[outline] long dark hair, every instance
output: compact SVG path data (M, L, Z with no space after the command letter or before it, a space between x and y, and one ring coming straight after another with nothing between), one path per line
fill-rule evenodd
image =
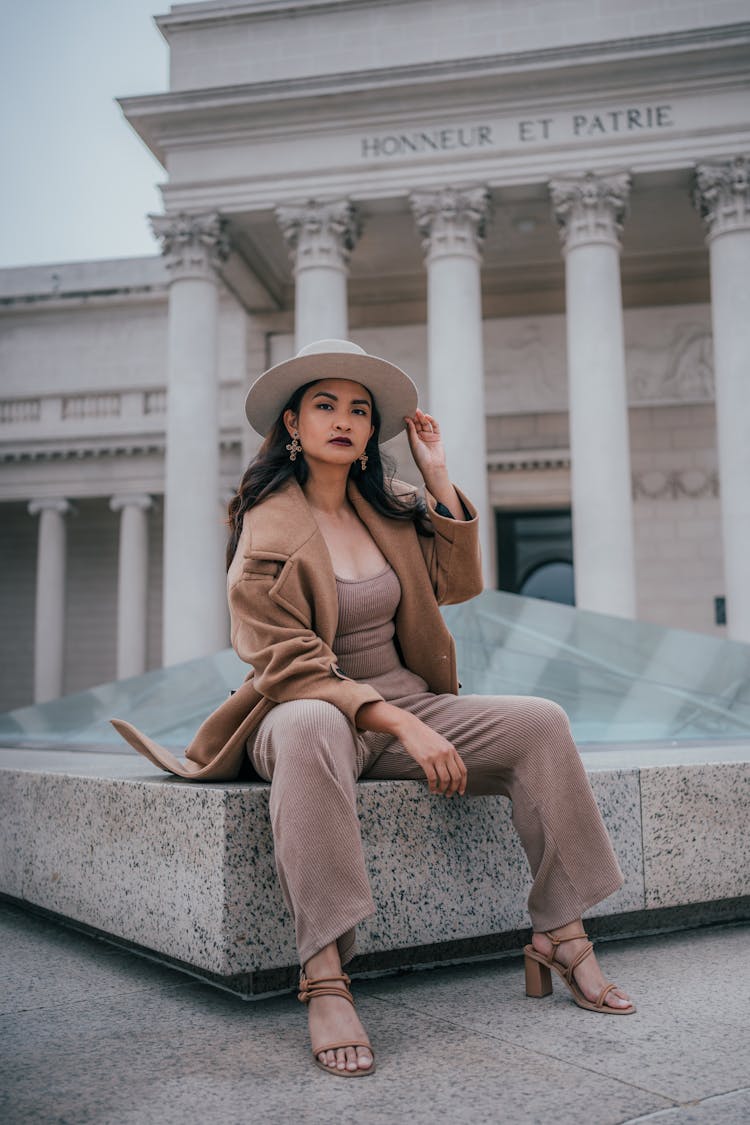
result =
M302 487L308 479L309 469L302 452L292 463L287 447L291 439L282 418L287 409L298 415L301 401L306 391L321 380L313 380L297 389L288 400L257 454L247 467L235 494L229 502L227 523L229 528L226 561L228 570L235 554L241 533L244 514L276 491L284 482L294 476ZM354 460L349 472L350 478L354 479L361 494L380 514L393 519L413 522L419 534L427 536L434 534L422 498L401 499L393 493L391 486L396 463L379 449L380 415L371 392L373 433L366 446L367 468L362 470L359 459Z

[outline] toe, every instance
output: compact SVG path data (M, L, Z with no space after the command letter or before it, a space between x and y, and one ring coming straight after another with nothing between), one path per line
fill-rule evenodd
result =
M612 1007L623 1008L632 1007L632 1002L628 996L619 988L608 992L604 1003Z
M335 1068L336 1066L336 1053L331 1050L324 1053L323 1060L327 1066Z
M336 1052L336 1065L337 1069L342 1070L346 1069L347 1065L347 1058L346 1049L338 1049Z
M357 1061L359 1069L369 1069L372 1065L372 1056L367 1050L360 1050L357 1054Z
M350 1047L345 1050L346 1060L346 1068L351 1071L358 1069L357 1054L355 1047Z

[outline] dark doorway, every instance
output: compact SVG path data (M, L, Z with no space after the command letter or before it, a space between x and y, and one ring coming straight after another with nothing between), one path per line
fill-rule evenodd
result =
M502 590L570 605L575 604L574 594L572 528L570 510L496 511L496 531L498 570L498 586Z

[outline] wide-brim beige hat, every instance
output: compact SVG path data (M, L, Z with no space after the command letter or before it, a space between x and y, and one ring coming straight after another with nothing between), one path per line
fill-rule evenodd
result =
M359 346L346 340L326 339L311 343L301 349L295 357L271 367L258 377L249 390L245 403L246 416L254 430L264 437L274 424L294 391L308 382L325 379L345 379L361 383L373 395L381 420L379 440L384 443L404 429L404 417L414 415L418 401L418 391L410 377L401 369L388 361L368 354Z

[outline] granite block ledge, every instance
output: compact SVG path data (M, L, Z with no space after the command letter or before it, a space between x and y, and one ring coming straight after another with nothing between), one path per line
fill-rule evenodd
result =
M244 782L196 785L160 775L126 755L75 756L40 752L0 751L0 892L134 948L143 949L244 995L286 987L297 970L293 928L277 883L268 810L269 786ZM364 845L377 913L358 928L358 965L397 969L446 958L461 959L519 945L519 933L529 926L526 904L530 881L525 857L511 824L509 802L500 796L448 802L431 797L418 782L365 781L359 784L358 797ZM742 842L737 832L695 834L695 877L679 895L669 889L682 875L659 871L670 859L658 842L668 831L664 817L654 818L657 805L684 817L692 793L707 788L718 803L743 789L721 764L685 781L685 767L604 769L589 774L625 877L622 889L587 913L593 932L618 920L647 916L648 909L743 895L742 880L735 875L707 888L716 864L736 872ZM746 781L748 763L733 763Z
M750 894L750 762L724 762L641 769L644 880L647 907L662 907Z

